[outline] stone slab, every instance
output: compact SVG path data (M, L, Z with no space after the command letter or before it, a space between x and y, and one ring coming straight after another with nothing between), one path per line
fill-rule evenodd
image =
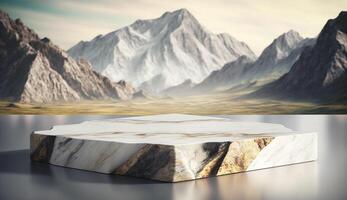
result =
M88 121L77 124L55 126L49 130L32 132L30 140L31 160L48 163L55 165L110 174L116 174L169 182L177 182L260 169L317 160L317 134L313 132L297 132L278 124L254 122L237 122L224 118L175 114L157 115L138 117L121 118L106 120Z

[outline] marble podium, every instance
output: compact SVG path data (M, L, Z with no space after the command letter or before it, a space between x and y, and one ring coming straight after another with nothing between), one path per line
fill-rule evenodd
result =
M190 115L170 114L138 117L121 118L97 121L88 121L78 124L54 126L51 130L36 131L31 134L30 143L31 160L48 163L55 165L104 173L137 177L168 182L175 182L228 174L317 160L317 134L313 132L296 132L279 124L275 124L255 122L237 122L222 118Z

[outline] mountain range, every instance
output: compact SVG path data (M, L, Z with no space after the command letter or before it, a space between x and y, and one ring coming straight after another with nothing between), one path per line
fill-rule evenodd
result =
M38 35L32 30L24 25L20 19L13 20L4 12L0 10L0 94L0 99L4 100L28 103L36 102L38 103L87 100L106 99L124 99L129 99L134 91L133 87L124 81L116 83L111 81L106 77L94 71L88 61L84 60L80 60L76 61L65 52L54 44L47 38L40 39Z
M144 99L171 96L184 96L198 94L211 94L218 91L229 93L249 87L260 89L243 97L249 98L266 98L286 100L298 100L339 102L347 100L346 74L347 64L347 12L342 12L334 19L328 21L317 38L303 38L298 32L291 30L279 36L257 57L247 45L227 34L214 34L205 28L185 8L171 12L167 12L158 18L147 20L138 20L128 26L104 35L100 35L87 42L81 41L66 52L54 44L47 38L41 38L32 30L24 25L20 19L13 20L4 12L0 11L0 99L27 103L42 102L93 100L117 100Z
M199 92L226 90L236 85L257 81L269 82L277 79L289 71L291 67L299 57L301 53L306 46L314 45L315 39L305 38L307 39L302 38L299 33L293 30L291 30L276 38L261 54L258 59L254 60L254 59L246 56L242 56L235 61L226 64L219 70L214 71L204 80L193 88L194 93Z
M315 45L305 48L300 57L291 68L290 71L277 80L272 82L250 95L252 97L260 97L284 99L295 100L321 101L328 102L347 102L347 12L343 11L334 19L328 20L318 37Z
M212 71L220 69L224 64L235 60L244 55L254 59L256 56L246 44L225 33L219 34L215 34L209 31L199 23L195 17L186 9L182 9L171 12L167 12L158 18L147 20L138 20L130 25L105 35L99 35L92 40L87 42L81 41L67 51L74 58L84 58L91 62L95 70L115 81L124 79L128 81L138 89L144 89L149 91L158 92L172 86L178 85L190 79L194 83L200 82L209 75Z

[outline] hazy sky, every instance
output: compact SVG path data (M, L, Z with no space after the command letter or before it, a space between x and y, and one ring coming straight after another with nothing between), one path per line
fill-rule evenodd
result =
M166 11L171 11L182 8L188 9L198 20L204 26L209 30L215 33L225 32L247 43L258 56L262 50L277 36L291 29L298 31L303 37L315 37L319 32L328 19L336 17L341 10L347 10L347 0L230 0L99 0L97 1L87 0L0 0L0 8L10 14L14 18L21 18L24 23L35 30L42 37L47 36L56 44L65 49L67 49L81 40L89 40L99 34L104 34L130 24L137 19L144 19L157 18Z

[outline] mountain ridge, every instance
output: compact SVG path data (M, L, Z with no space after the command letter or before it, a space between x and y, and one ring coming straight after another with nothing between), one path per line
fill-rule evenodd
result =
M291 67L298 58L305 47L313 44L315 39L302 38L299 33L293 30L289 30L288 32L282 34L272 41L263 51L259 57L255 60L246 56L242 56L238 59L232 62L226 64L219 70L213 72L200 83L193 88L194 92L201 92L225 89L227 89L238 84L244 84L248 82L261 81L266 82L274 80L289 71Z
M116 81L122 79L127 80L139 89L143 89L142 85L157 92L178 84L182 83L186 80L190 79L194 82L200 82L204 78L212 71L219 68L228 62L234 60L243 55L247 55L250 57L256 57L250 48L243 42L237 40L231 36L224 34L213 34L200 24L194 16L186 9L179 10L165 13L158 18L146 20L138 20L130 25L96 38L88 42L79 43L68 50L68 53L75 58L85 58L91 62L95 70L107 76Z
M298 100L309 100L314 99L317 101L347 101L347 86L346 82L347 74L347 11L343 11L334 19L328 20L320 33L314 46L305 49L299 58L288 73L284 75L278 80L265 86L261 89L250 95L252 97L269 97L281 99Z
M73 101L103 99L130 99L134 89L129 85L123 85L111 82L109 79L93 71L89 63L84 60L75 61L65 52L53 43L47 38L40 39L38 35L31 29L25 26L20 19L13 20L4 12L0 10L0 81L0 99L25 103L43 103L60 101Z

